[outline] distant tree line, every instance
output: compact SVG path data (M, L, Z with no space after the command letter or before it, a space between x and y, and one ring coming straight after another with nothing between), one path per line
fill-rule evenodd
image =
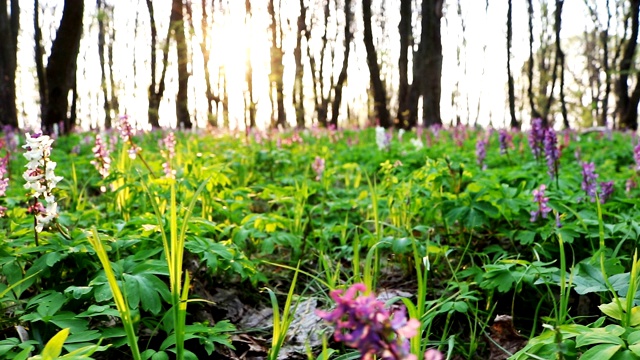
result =
M441 114L443 50L441 30L443 17L456 15L451 9L457 5L457 13L462 19L461 0L398 0L400 19L396 29L399 40L399 56L393 69L398 80L397 87L390 88L385 77L381 56L386 50L375 34L379 23L374 22L373 0L362 0L360 4L352 0L267 0L270 67L269 88L272 127L288 127L287 115L295 119L295 126L301 128L311 125L304 115L311 112L318 125L338 127L343 107L343 90L347 83L354 46L364 46L369 74L370 119L381 126L404 128L442 124ZM524 65L512 62L513 24L513 3L509 0L506 16L507 82L509 125L517 129L526 118L540 117L546 123L560 121L567 128L572 122L585 126L597 125L636 130L640 95L637 49L640 0L615 1L583 0L594 24L593 30L585 30L581 55L585 60L585 74L570 73L566 63L565 44L561 39L564 0L527 0L529 58ZM16 75L18 46L33 46L34 50L42 131L51 132L55 126L63 133L72 131L77 122L76 116L78 76L77 65L82 36L96 36L100 66L101 94L105 117L103 123L108 129L121 109L114 73L114 42L116 27L112 21L115 7L126 5L107 0L65 0L60 20L49 51L44 50L40 15L43 10L38 0L33 0L33 44L18 44L18 34L28 23L21 19L20 0L0 0L0 124L18 126ZM230 2L223 0L171 0L169 19L157 19L153 0L145 0L151 36L149 44L148 123L155 128L159 126L159 107L165 96L167 73L172 65L177 67L176 119L182 128L195 126L189 110L189 84L194 70L193 51L200 51L204 62L203 69L208 123L215 127L229 126L228 79L222 70L215 79L208 64L216 49L209 39L213 26ZM244 121L247 127L256 127L255 77L251 62L247 60L245 76ZM295 36L293 89L285 89L284 38ZM89 5L97 8L97 34L83 33L84 11ZM298 15L292 26L283 14L284 5L298 7ZM254 15L252 0L244 0L245 22L249 23ZM362 23L362 43L356 44L356 20L360 15ZM157 20L169 23L166 34L158 34ZM172 49L177 53L177 64L169 64L169 54ZM569 90L568 82L584 85L582 91ZM200 24L194 22L194 9L199 11ZM534 33L534 21L539 22L540 32ZM303 86L305 78L311 78L311 86ZM290 105L296 110L288 115L286 108ZM313 104L313 110L305 109L306 104ZM580 104L589 103L586 112ZM462 18L463 39L466 28ZM458 48L466 46L464 39Z

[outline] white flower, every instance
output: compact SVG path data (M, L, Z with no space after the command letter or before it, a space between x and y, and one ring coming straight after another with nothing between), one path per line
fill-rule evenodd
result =
M419 138L414 138L410 140L411 144L415 146L416 150L419 150L423 148L424 146L422 142Z
M53 141L48 135L38 135L31 136L28 132L26 135L26 144L22 147L27 150L24 155L28 162L23 177L26 181L24 188L32 190L31 197L35 198L35 203L30 207L34 213L36 220L36 224L35 228L37 232L41 232L45 225L49 224L58 214L57 205L52 191L63 178L55 175L54 171L57 165L57 163L50 160L51 148ZM40 197L46 203L46 207L39 203Z
M402 141L403 135L405 134L405 130L404 129L400 129L398 132L398 140L401 141Z
M375 128L376 134L376 142L379 150L384 150L389 147L390 143L386 131L383 127L379 126Z

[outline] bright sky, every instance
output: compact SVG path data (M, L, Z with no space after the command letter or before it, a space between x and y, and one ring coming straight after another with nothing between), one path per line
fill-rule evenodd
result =
M445 16L442 23L444 62L443 68L441 112L444 124L453 122L458 113L465 122L473 123L476 118L481 126L490 122L499 127L507 121L506 80L506 1L491 1L485 16L485 0L461 0L466 30L467 48L462 50L462 62L459 68L456 52L461 40L461 24L456 2L446 1ZM258 125L264 127L269 121L271 109L267 80L270 67L268 34L267 29L269 22L265 1L253 1L253 22L245 26L244 1L227 1L227 14L217 14L212 42L211 64L212 76L216 80L218 65L224 65L228 80L231 125L243 128L245 68L248 47L251 51ZM116 78L120 86L120 101L123 111L145 123L147 116L147 88L150 81L148 38L150 33L146 5L143 0L123 0L116 3L114 18L117 28L114 53ZM79 94L78 118L85 128L99 124L104 117L100 86L95 2L88 1L85 10L85 34L81 44L78 90ZM22 9L22 24L19 78L19 107L23 108L24 122L37 123L37 94L34 74L31 20L33 16L31 4L24 1ZM366 94L368 87L368 72L361 32L362 24L360 1L356 1L355 18L357 31L350 61L349 78L343 103L343 119L346 114L346 103L359 104L354 114L362 126L366 121ZM513 72L518 75L521 66L528 57L528 34L526 1L513 1ZM193 45L194 63L190 85L191 114L202 127L206 122L206 102L198 37ZM383 45L387 48L379 60L393 67L397 65L399 37L396 30L399 19L398 0L386 0L385 18L388 35L384 37ZM562 36L566 37L582 33L588 17L583 1L566 1L564 9ZM175 126L175 110L174 103L178 71L168 71L168 85L160 111L160 124ZM293 48L295 41L295 29L285 37L285 93L290 94L293 81ZM154 1L160 39L164 37L169 16L170 0ZM41 20L43 24L57 23L62 9L61 3L52 0ZM283 13L290 18L290 26L295 27L298 0L282 0ZM397 88L397 73L386 71L385 76L391 88ZM338 72L342 59L342 39L339 35L336 62ZM452 104L451 95L458 79L460 94L456 104ZM199 2L193 1L194 22L199 25ZM307 97L312 97L308 64L306 72ZM307 124L313 120L312 104L307 102ZM293 109L290 105L287 112L289 122L295 122ZM398 101L392 97L390 110L393 115ZM321 0L311 0L321 13ZM379 13L379 0L374 2L374 12ZM175 50L172 46L170 61L175 62ZM284 103L291 104L290 98L286 98ZM49 24L43 29L46 35Z

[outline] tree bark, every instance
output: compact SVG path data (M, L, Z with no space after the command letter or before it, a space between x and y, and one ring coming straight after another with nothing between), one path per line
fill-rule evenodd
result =
M282 42L282 30L280 5L276 15L274 0L269 0L268 5L268 11L271 22L269 27L271 38L271 72L269 78L272 90L276 93L271 95L275 97L277 116L273 125L275 127L286 127L286 116L284 106L283 77L284 72Z
M617 110L620 126L625 129L637 130L638 124L637 115L638 117L638 103L640 100L640 82L636 81L636 85L631 94L629 94L629 79L630 73L634 60L635 53L637 46L637 42L639 23L640 0L630 0L631 14L631 34L625 45L619 68L619 77L616 86L616 91L618 99L617 104Z
M10 0L10 13L7 8L7 0L0 0L0 125L8 125L15 128L18 127L16 100L16 87L17 49L17 39L19 28L19 19L20 9L18 0Z
M409 86L408 75L408 55L412 34L412 14L411 10L412 0L400 0L400 20L398 28L400 40L400 51L398 63L399 74L398 95L398 109L396 117L398 120L398 126L404 128L410 128L415 126L415 121L411 124L410 119L408 105Z
M246 51L247 53L247 66L246 70L245 79L247 86L247 91L245 96L245 100L246 114L248 118L248 124L249 128L256 128L256 103L254 99L253 78L253 69L251 55L251 46L248 46ZM252 11L251 0L245 0L245 9L246 13L245 18L245 25L249 24L252 20Z
M344 12L345 16L344 35L344 55L341 70L334 88L334 96L332 106L332 110L331 125L336 129L338 125L338 118L342 100L343 87L347 79L348 67L351 43L353 38L352 23L353 16L351 0L344 0Z
M527 70L528 84L527 91L530 109L532 118L538 118L542 117L536 107L535 99L533 89L533 80L534 58L533 44L534 40L533 23L534 10L533 7L532 0L528 0L528 18L529 40L529 56Z
M515 95L514 80L511 67L511 60L512 36L512 0L508 0L507 21L507 65L508 87L508 96L510 119L510 124L511 128L519 128L519 124L516 117L515 110Z
M157 32L153 5L152 0L147 0L146 2L150 17L151 39L150 49L151 51L151 82L148 93L149 98L148 115L149 124L154 128L159 127L159 108L165 89L165 80L168 61L168 56L171 33L171 26L169 27L163 48L162 68L159 81L157 78Z
M570 125L568 119L566 101L564 92L565 72L565 56L561 46L561 42L560 33L562 21L562 11L564 3L564 0L556 0L555 20L556 48L556 69L553 71L559 71L560 82L559 87L559 95L561 106L561 112L563 120L563 125L565 129L569 129Z
M387 128L392 126L389 113L387 106L387 92L381 78L380 69L377 53L373 42L372 23L371 0L362 0L363 11L364 33L364 43L366 50L366 58L370 76L370 81L374 104L374 113L378 125Z
M611 21L611 11L609 7L609 0L606 0L607 16L606 27L603 32L601 38L603 55L602 56L602 62L603 70L605 74L605 88L602 100L601 111L601 118L599 122L599 126L607 126L608 112L609 102L609 98L611 90L611 75L610 70L608 49L609 41L609 28Z
M173 0L172 5L170 29L172 29L176 44L178 63L178 89L176 97L176 113L178 125L183 128L190 129L193 125L190 116L188 106L188 84L190 75L188 69L189 57L186 40L184 16L184 8L182 0Z
M97 17L98 23L98 51L101 74L101 86L103 98L103 108L105 113L104 124L104 128L111 128L112 119L111 108L107 83L106 57L105 53L106 45L106 36L107 26L105 23L105 19L109 16L107 12L104 0L96 0L96 6L98 13Z
M65 134L70 132L75 124L71 123L68 115L69 109L68 95L74 84L76 65L83 25L84 0L65 0L62 18L52 45L46 68L46 103L42 102L42 130L46 133L52 133L55 125L59 125L60 133Z
M297 20L297 24L296 45L294 49L295 75L293 89L292 93L293 105L295 109L296 117L296 124L298 128L304 128L305 124L304 97L303 85L304 69L302 61L302 39L306 31L306 16L307 8L304 3L304 0L299 0L299 14Z
M423 12L421 42L420 46L424 48L419 55L424 57L424 68L422 74L421 92L423 99L423 126L428 127L434 125L441 125L442 121L440 111L442 61L443 58L440 27L441 23L443 4L443 0L423 0L422 7Z

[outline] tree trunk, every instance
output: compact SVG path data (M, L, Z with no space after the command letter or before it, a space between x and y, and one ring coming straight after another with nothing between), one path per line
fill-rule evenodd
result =
M203 69L205 80L206 90L205 92L207 100L207 117L208 123L214 127L218 127L217 119L214 113L214 108L217 109L220 98L214 95L211 80L211 75L209 69L210 55L208 29L209 31L209 14L206 8L210 8L212 12L214 8L213 4L207 4L207 0L202 0L201 3L202 10L201 19L202 37L200 43L200 47L203 57ZM211 17L213 19L213 13Z
M44 64L44 51L42 43L42 37L41 26L39 22L39 0L34 0L34 40L35 45L34 50L37 77L38 81L38 88L40 99L41 111L48 102L47 95L47 87Z
M364 33L364 43L367 55L366 58L369 71L374 103L374 111L378 125L387 128L391 126L390 116L387 106L387 96L386 89L382 81L378 61L377 53L373 42L372 23L371 0L362 0L363 11Z
M253 69L251 57L251 48L249 45L246 50L247 54L247 64L245 78L246 76L247 91L245 96L245 100L246 114L248 118L248 124L249 128L256 128L256 103L254 99L253 78ZM245 9L246 13L245 20L245 25L248 25L252 20L252 8L250 0L245 0Z
M176 97L176 113L178 125L183 128L190 129L193 125L190 116L188 106L188 85L189 77L188 66L189 58L187 48L185 28L184 17L184 12L182 0L173 0L172 5L170 28L172 29L176 44L178 63L178 89Z
M298 128L304 128L305 124L304 97L303 85L304 69L302 61L302 39L306 31L306 15L307 9L304 3L304 0L299 0L299 14L297 20L297 24L296 45L294 49L295 74L293 90L292 93L293 105L295 109L296 117L296 124Z
M168 61L168 56L171 33L171 25L169 27L163 48L162 68L160 78L158 81L156 72L157 62L156 56L157 50L157 29L155 21L154 10L152 0L147 0L146 2L150 17L151 37L151 42L150 46L151 52L151 82L148 93L149 98L148 115L149 122L153 129L159 127L159 108L165 89L165 80Z
M20 9L18 0L10 0L10 15L7 8L7 0L0 0L0 125L8 125L17 128L18 126L16 100L16 87L17 49L17 39L19 28L19 19Z
M271 65L270 82L272 85L272 90L276 93L271 95L275 97L277 116L275 123L275 127L286 127L286 116L284 106L283 79L284 68L283 61L282 38L281 12L280 5L276 16L274 0L269 0L268 5L268 14L269 12L271 22L269 27L271 35Z
M631 33L629 38L626 43L619 67L619 77L617 82L616 91L618 99L617 110L620 127L632 130L637 130L638 124L637 115L638 117L638 103L640 99L640 85L636 81L636 85L631 95L629 93L629 84L628 84L630 72L634 61L634 57L637 46L637 42L639 23L640 0L630 0L631 14Z
M407 108L408 104L409 85L408 78L408 53L412 36L412 14L411 10L412 0L400 0L400 20L398 28L400 40L400 53L398 63L399 74L398 97L398 109L396 117L399 121L398 125L402 128L410 128L416 125L414 121L413 125L409 120L409 112Z
M559 71L560 82L559 87L559 98L561 105L561 112L563 120L563 125L565 129L570 129L568 118L565 95L564 94L565 56L563 50L562 52L560 33L562 21L562 11L564 3L564 0L556 0L555 5L556 5L555 14L555 33L556 37L555 41L556 45L556 67L560 69L554 69L554 71Z
M611 20L611 11L609 7L609 0L606 0L607 16L606 27L603 32L601 37L602 47L602 65L605 76L605 88L602 100L601 111L601 118L599 121L599 126L607 126L608 112L609 102L609 98L611 90L611 77L609 65L609 56L608 52L609 50L608 46L609 42L609 28Z
M508 96L510 119L510 128L519 128L519 124L516 118L515 109L515 96L514 79L512 74L511 63L512 34L512 0L508 0L507 21L507 65L508 87Z
M426 127L442 124L440 112L442 61L443 58L440 27L441 27L443 0L423 0L422 7L423 12L421 42L420 46L424 48L420 55L424 57L424 68L422 74L423 80L421 84L423 101L423 125Z
M534 58L533 44L534 40L533 25L533 21L534 11L533 7L532 0L528 0L528 18L529 40L529 56L527 69L528 85L527 91L528 97L531 113L531 118L540 118L541 116L536 107L534 94L533 89L533 80Z
M69 133L73 127L67 114L69 110L68 95L73 86L76 68L76 64L83 25L84 0L65 0L62 17L51 50L46 69L46 82L47 102L42 104L42 130L46 133L52 133L55 123L59 126L62 134Z
M344 55L341 70L334 88L334 97L332 105L332 110L331 125L336 129L338 125L338 118L342 100L342 94L344 85L347 79L347 74L351 43L353 38L352 25L353 13L351 8L352 6L351 0L344 0L344 12L345 16L344 35Z
M105 18L108 16L106 10L104 0L96 0L96 6L98 13L97 17L98 23L98 51L101 74L101 86L103 98L103 108L105 113L104 124L104 128L110 128L112 120L111 115L111 109L107 84L106 57L105 58L106 40L106 31Z

